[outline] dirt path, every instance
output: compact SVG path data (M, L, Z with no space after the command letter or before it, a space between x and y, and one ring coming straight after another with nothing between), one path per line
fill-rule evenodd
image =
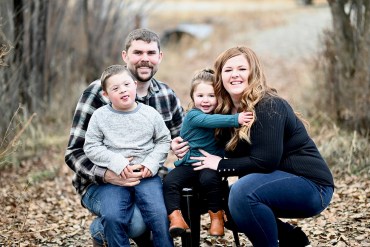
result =
M194 13L215 12L224 11L228 12L243 11L272 11L286 9L291 9L296 7L295 1L247 1L249 2L241 1L237 1L232 1L174 1L160 1L155 4L155 10L159 12L171 12L175 11L180 12L190 12Z
M218 15L221 19L233 12L245 13L246 16L250 13L258 13L259 16L272 14L279 15L279 23L265 27L259 26L253 30L246 30L245 34L242 29L233 34L232 38L224 39L231 45L240 42L247 42L259 55L277 57L295 62L300 59L310 57L313 53L317 52L318 44L321 35L324 28L330 27L331 23L331 15L330 10L327 4L319 3L313 6L307 7L299 6L293 1L227 1L183 1L177 2L167 1L161 2L153 7L155 12L163 14L170 13L182 14L189 13L202 15L206 12L207 16ZM253 22L247 17L245 21ZM169 23L170 27L174 23ZM250 16L253 19L255 15ZM232 25L238 25L237 22Z
M266 30L261 31L257 30L249 34L252 38L250 39L251 45L255 51L265 57L273 57L283 59L290 63L294 63L307 59L312 58L318 51L323 30L331 27L331 14L328 6L323 6L323 7L300 9L294 12L290 11L283 17L284 23Z
M306 102L313 103L312 95L307 95L307 91L312 91L310 87L314 87L315 74L311 74L313 65L312 61L317 58L322 46L323 33L325 29L330 29L332 24L330 9L327 5L322 5L315 7L301 7L297 8L293 11L286 11L280 22L276 25L262 30L254 30L248 33L249 38L248 41L251 47L260 57L265 66L267 77L270 85L278 89L279 93L297 107L300 111L304 112Z

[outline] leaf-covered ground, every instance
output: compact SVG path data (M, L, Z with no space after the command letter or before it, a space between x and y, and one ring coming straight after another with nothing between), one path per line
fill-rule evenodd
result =
M82 207L71 183L72 174L67 166L61 162L52 163L61 159L53 157L54 153L47 153L44 158L23 162L21 166L1 170L0 181L1 196L0 201L0 246L92 246L89 234L89 225L93 216ZM335 172L336 187L335 194L331 204L323 213L314 218L301 220L297 219L292 221L301 227L308 234L313 246L370 246L370 183L368 175L357 176ZM207 229L209 225L208 216L204 215L202 219L201 246L232 246L232 233L227 231L225 236L220 239L212 239L207 236ZM251 246L250 242L240 233L241 246ZM181 246L179 239L175 239L176 246Z
M61 152L48 152L42 157L23 162L20 166L0 170L0 246L92 246L89 232L89 226L93 217L87 210L82 207L71 183L72 173L63 162ZM247 21L234 21L239 16L232 14L230 20L232 24L225 25L233 38L228 42L224 40L227 46L232 42L238 41L251 44L262 57L269 55L264 60L268 68L269 76L284 91L285 85L294 86L289 79L289 74L296 82L295 73L299 64L297 57L303 56L316 50L314 46L323 26L330 22L330 12L327 6L318 6L314 8L297 9L289 7L294 1L289 1L288 11L275 13L277 4L273 0L272 14L266 12L254 14L255 10L245 15ZM340 171L335 172L336 190L331 204L323 213L314 218L292 220L297 224L308 234L313 246L370 246L370 186L369 175L355 176ZM232 234L228 231L222 239L212 239L207 236L208 218L205 214L202 218L201 246L232 246ZM241 246L252 246L246 238L240 233ZM226 21L226 15L224 10L222 18L217 17L217 21ZM216 16L211 10L201 16L205 16L209 12L212 17ZM176 246L181 246L179 239L176 239ZM267 22L264 17L275 17ZM168 13L180 14L169 9ZM227 1L225 7L229 7L231 3ZM192 7L198 2L191 1ZM252 28L246 24L257 25ZM246 7L245 1L239 1ZM159 14L163 16L163 9ZM163 25L156 19L156 23Z

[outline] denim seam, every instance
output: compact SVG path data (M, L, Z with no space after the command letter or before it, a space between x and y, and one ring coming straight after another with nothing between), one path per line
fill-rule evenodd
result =
M322 186L319 185L320 190L320 194L319 192L320 196L323 209L324 208L325 208L323 197L322 195L323 191Z

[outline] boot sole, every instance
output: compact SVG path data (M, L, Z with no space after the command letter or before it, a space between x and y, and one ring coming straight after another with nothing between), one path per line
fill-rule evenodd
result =
M222 237L226 234L220 235L214 235L210 234L211 237Z
M170 230L170 234L172 238L175 238L180 236L187 232L190 232L190 229L178 228L174 228Z

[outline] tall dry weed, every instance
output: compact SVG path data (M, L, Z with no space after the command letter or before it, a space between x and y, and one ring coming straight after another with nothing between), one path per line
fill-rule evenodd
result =
M0 168L4 167L10 164L12 164L12 160L14 160L14 156L16 151L20 148L21 144L21 138L25 131L30 125L32 121L36 114L32 114L24 123L19 120L20 113L21 107L19 107L13 116L6 130L4 135L0 139Z
M334 170L351 174L366 174L370 173L370 151L369 138L359 134L356 130L350 131L340 128L335 121L331 120L326 114L320 111L315 114L317 115L313 118L311 131L315 141L322 155L328 163L330 167Z

